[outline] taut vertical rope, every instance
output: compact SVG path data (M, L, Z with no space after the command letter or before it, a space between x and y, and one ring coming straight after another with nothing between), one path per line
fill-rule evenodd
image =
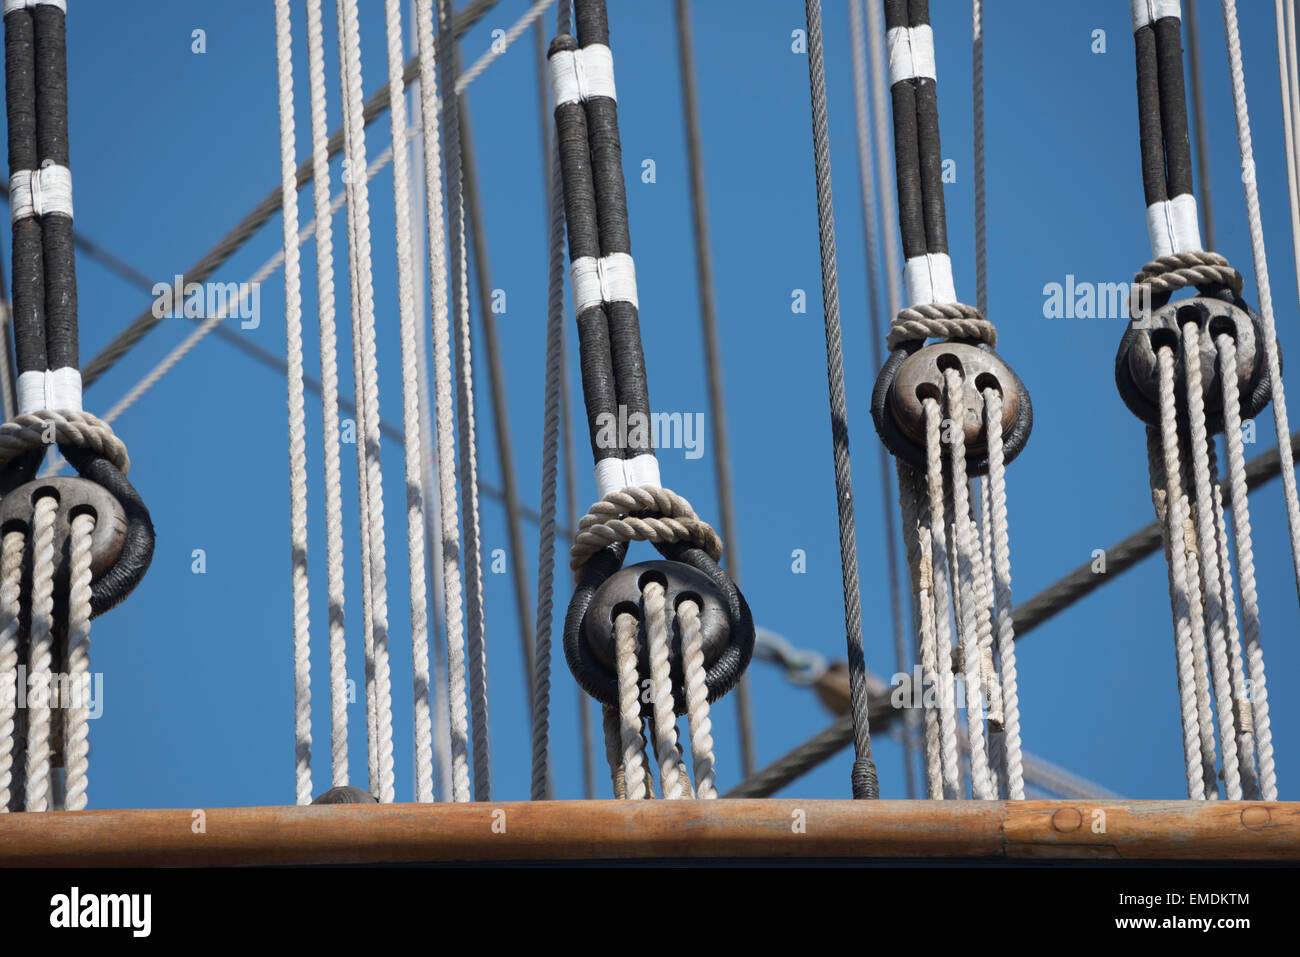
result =
M50 697L53 673L54 579L55 570L54 527L59 501L51 495L36 500L32 527L32 575L29 668L28 730L25 777L25 807L30 813L50 810L51 737L52 711Z
M63 764L66 774L64 810L84 810L87 804L90 698L92 676L90 670L91 586L92 535L96 525L96 517L86 512L73 516L69 543L70 561L66 664L72 700L59 702L64 712Z
M26 544L26 535L21 529L5 533L0 544L0 813L9 812L18 802L19 794L14 785L14 767L15 749L20 743L16 735L19 667L19 627L23 556Z

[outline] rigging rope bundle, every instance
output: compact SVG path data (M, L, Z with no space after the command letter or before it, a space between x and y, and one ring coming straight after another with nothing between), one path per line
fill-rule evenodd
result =
M67 776L61 806L80 810L87 805L90 620L124 599L141 580L153 556L154 532L147 507L125 476L131 465L125 447L106 422L83 410L78 351L78 327L67 101L66 11L64 0L5 0L4 9L10 202L13 231L13 323L18 374L18 414L0 427L0 523L6 529L0 554L0 810L44 811L60 806L57 768ZM50 444L56 444L79 478L34 478ZM16 687L21 661L30 669L26 689ZM26 696L26 708L18 708L18 693ZM66 687L72 700L59 697Z
M599 500L579 522L569 560L578 582L565 619L565 658L582 688L606 706L606 735L617 794L637 799L651 793L643 736L648 718L664 798L693 797L676 730L677 717L687 714L698 795L716 797L708 706L733 687L748 664L753 645L753 622L743 595L720 567L721 541L684 498L661 486L658 463L650 439L650 413L618 131L617 99L604 0L578 0L573 4L578 36L569 34L564 13L548 56L570 258L570 274L579 338L583 386ZM620 569L631 541L650 541L668 560ZM539 796L538 760L545 749L535 749L534 797Z
M885 343L891 351L874 386L871 415L882 441L896 457L923 683L927 792L932 799L964 794L954 673L962 676L972 797L1023 799L1006 509L1005 468L1023 448L1032 427L1032 406L1024 384L994 350L997 330L980 309L958 301L947 242L937 104L937 66L927 0L883 0L893 113L897 196L907 305L897 313ZM974 7L976 152L982 159L982 24L978 2ZM977 264L983 296L983 187L977 189ZM969 479L980 476L979 523Z
M1154 259L1136 274L1130 306L1132 320L1120 343L1115 366L1117 387L1127 406L1147 425L1151 490L1167 557L1188 794L1197 799L1219 797L1217 761L1221 752L1224 793L1229 799L1277 799L1262 652L1241 428L1273 400L1278 429L1286 429L1279 356L1269 308L1267 321L1242 300L1243 279L1223 256L1203 248L1194 191L1182 62L1181 9L1178 0L1132 0L1140 137L1147 226ZM1234 592L1225 509L1225 493L1230 504L1241 601L1240 614ZM1240 135L1245 103L1238 44L1232 69ZM1229 476L1220 487L1215 435L1222 431ZM1229 0L1224 5L1231 61L1235 40L1235 9ZM1295 553L1294 478L1285 487ZM1190 286L1194 295L1172 302L1171 294ZM1249 201L1254 174L1252 160L1245 176ZM1257 199L1252 217L1252 241L1258 224ZM1262 303L1267 299L1266 274L1260 285ZM1257 246L1257 269L1262 259L1262 235ZM1242 160L1249 157L1248 126Z

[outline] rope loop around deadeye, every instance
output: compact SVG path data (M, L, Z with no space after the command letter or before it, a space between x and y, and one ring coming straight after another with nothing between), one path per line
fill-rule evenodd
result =
M564 651L571 670L585 691L604 704L616 706L618 701L617 675L597 660L582 635L582 624L599 587L621 569L630 541L649 541L666 559L688 565L706 576L725 601L730 629L730 641L717 660L708 667L705 678L710 703L729 692L747 668L753 653L755 633L752 615L743 594L719 564L723 544L713 529L697 516L687 500L671 490L649 486L626 488L608 495L593 505L581 521L571 552L571 564L576 576L575 589L564 620Z
M82 478L99 485L116 498L125 513L127 528L121 552L115 562L92 582L91 609L94 617L117 605L131 593L143 577L151 562L155 545L155 532L149 511L142 498L127 478L130 462L126 446L107 423L90 413L70 410L57 411L40 410L22 414L0 426L0 468L5 488L10 489L33 479L45 449L53 443Z

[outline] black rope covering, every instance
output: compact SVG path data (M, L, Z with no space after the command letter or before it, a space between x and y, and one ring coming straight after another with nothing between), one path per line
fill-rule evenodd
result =
M894 132L896 188L901 243L906 260L931 254L948 255L936 78L928 75L899 76L890 86ZM927 457L925 445L910 438L896 420L892 410L894 384L903 363L926 345L924 338L901 343L886 358L873 388L871 407L872 421L882 442L892 454L924 470ZM1008 364L999 360L1004 370L998 382L1004 395L1016 394L1016 416L1002 432L1004 464L1010 464L1023 449L1033 428L1033 412L1028 389ZM886 30L930 28L929 0L883 0ZM977 445L966 448L966 468L971 476L986 474L988 467L987 446ZM946 341L968 342L993 356L998 356L992 345L978 340L954 338Z
M598 80L571 100L558 102L554 111L571 264L605 268L609 257L632 256L616 99ZM584 398L593 457L598 465L607 459L655 455L650 433L650 405L637 306L611 283L614 295L608 295L602 279L600 302L576 304ZM576 587L566 614L563 639L566 660L583 690L604 704L618 706L617 674L597 660L583 637L582 623L599 588L622 567L629 545L622 541L599 551L578 571ZM718 659L706 667L709 701L716 700L736 685L752 657L755 629L747 602L733 581L704 550L689 544L655 545L665 558L697 568L715 586L726 604L731 640ZM548 58L587 51L604 56L610 40L605 0L574 0L577 37L561 32L550 45ZM674 695L678 708L686 706L679 662L674 666ZM617 424L617 441L611 444L602 436L611 421ZM634 416L641 416L645 429L622 427L635 421Z
M44 170L50 167L70 168L65 12L54 3L12 9L4 15L6 98L10 173ZM21 217L13 224L13 324L18 373L79 368L78 319L73 221L69 211L35 209L34 214ZM127 517L126 539L117 561L92 582L92 615L98 615L122 601L141 580L151 561L156 536L146 505L123 473L103 456L80 447L61 445L60 450L81 476L105 488L118 499ZM44 453L39 449L15 458L0 477L0 494L32 479Z

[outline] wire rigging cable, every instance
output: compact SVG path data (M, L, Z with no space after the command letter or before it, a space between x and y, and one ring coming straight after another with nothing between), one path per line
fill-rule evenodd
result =
M576 38L561 26L548 55L570 260L570 274L578 331L583 387L599 500L579 522L569 561L578 581L564 621L565 658L580 686L607 707L607 751L623 773L615 772L615 787L632 799L650 793L642 736L650 719L664 798L691 797L676 728L677 717L690 711L695 761L706 796L713 793L711 743L704 726L705 707L732 688L747 666L753 647L753 624L747 604L733 580L718 567L722 541L682 497L663 487L650 436L650 412L618 130L618 108L606 8L603 0L575 0ZM688 599L702 606L705 697L702 705L697 687L688 696L679 642L670 642L671 633L693 625L692 611L681 612ZM649 541L669 560L621 568L631 541ZM638 679L649 680L650 694L642 701Z
M885 0L884 9L894 127L895 170L906 304L897 314L885 343L890 351L873 389L872 418L884 445L896 456L923 684L938 691L922 699L935 702L925 715L926 790L932 799L963 794L962 772L968 764L974 798L1023 797L1005 494L1005 468L1021 450L1032 427L1032 406L1024 384L994 350L998 332L985 315L983 157L983 18L978 0L972 5L973 87L976 167L976 265L979 308L958 301L947 240L937 102L937 63L927 0ZM965 687L966 756L960 757L951 643L955 624L956 666ZM981 476L981 512L986 516L983 529L978 528L968 477ZM926 345L929 337L947 340Z

